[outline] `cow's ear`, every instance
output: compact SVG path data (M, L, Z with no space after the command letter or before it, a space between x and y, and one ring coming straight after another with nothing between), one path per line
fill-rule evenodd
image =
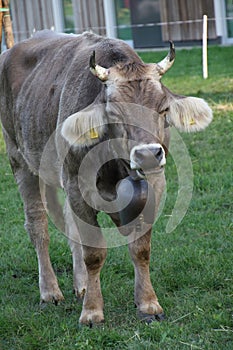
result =
M103 136L106 130L105 109L103 103L98 105L92 105L83 110L72 115L67 118L64 122L62 126L61 131L62 136L66 139L71 146L90 146L98 142Z
M199 131L203 129L208 126L212 119L212 111L208 105L203 99L194 97L177 97L172 99L169 107L169 111L167 115L168 122L176 127L179 131L192 132Z

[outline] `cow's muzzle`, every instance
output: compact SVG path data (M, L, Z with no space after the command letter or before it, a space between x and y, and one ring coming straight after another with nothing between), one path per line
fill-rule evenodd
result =
M166 161L165 156L165 152L163 148L160 144L156 143L153 144L148 144L140 145L133 147L130 153L130 166L132 170L136 170L139 175L140 173L141 177L143 177L148 173L155 172L159 170L165 165Z

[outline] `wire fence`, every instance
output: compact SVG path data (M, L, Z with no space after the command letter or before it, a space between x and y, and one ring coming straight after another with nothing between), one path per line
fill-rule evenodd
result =
M130 24L113 25L112 28L116 30L125 29L141 28L156 27L172 26L179 25L197 23L201 23L203 22L203 18L199 19L191 20L180 21L160 22ZM87 26L83 27L64 27L63 30L65 32L81 33L81 32L89 30L97 31L100 30L105 30L108 28L105 26ZM31 29L22 31L18 30L13 30L14 35L19 35L32 36L35 31L43 29L47 29L45 28L33 28ZM227 17L217 19L223 22L231 21L233 20L233 16ZM208 22L215 22L218 20L214 17L212 18L208 18ZM56 28L54 24L50 29L56 30Z
M112 27L115 29L120 29L137 28L148 27L161 26L159 27L165 26L178 25L196 23L201 23L203 22L203 18L199 19L193 20L177 21L163 22L143 23L135 24L126 25L128 24L120 25L116 25ZM233 20L233 17L223 17L225 18L220 18L221 21L224 21ZM73 30L71 29L78 30L84 30L87 28L64 28L67 30ZM96 26L91 28L100 29L106 29L106 26ZM208 22L211 22L216 21L216 18L214 17L212 18L208 18Z

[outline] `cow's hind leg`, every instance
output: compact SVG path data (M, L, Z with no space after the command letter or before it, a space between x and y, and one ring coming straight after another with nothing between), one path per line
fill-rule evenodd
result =
M19 161L17 161L11 157L10 159L13 172L22 198L24 203L25 221L25 227L35 248L38 257L39 273L39 282L41 302L53 301L55 304L61 300L63 300L63 296L59 288L58 283L51 264L48 250L49 240L46 210L44 206L44 186L39 183L39 178L31 173L23 159L18 154Z
M151 283L149 269L150 256L150 252L151 230L144 235L138 239L133 242L129 244L129 249L132 260L134 265L135 275L135 303L137 307L140 319L144 320L148 323L157 320L162 320L164 317L162 308L159 303L156 295L154 291Z
M68 242L72 253L73 265L73 284L75 296L79 299L83 299L87 288L87 272L85 263L83 257L83 251L79 232L77 226L73 217L74 214L71 209L67 201L66 201L64 210L65 218L65 231L68 238Z

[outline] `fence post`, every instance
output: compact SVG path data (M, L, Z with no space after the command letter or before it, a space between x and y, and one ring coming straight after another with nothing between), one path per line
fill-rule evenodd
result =
M203 62L203 78L206 79L208 78L208 66L207 49L207 32L208 34L207 27L207 15L203 15L203 41L202 45Z
M0 55L1 53L2 38L2 28L3 24L2 20L3 16L2 7L2 0L0 0Z
M13 35L12 24L10 16L9 5L9 1L7 0L2 0L2 4L5 9L3 16L3 21L2 19L5 36L6 45L8 49L12 47L14 44L14 39Z

